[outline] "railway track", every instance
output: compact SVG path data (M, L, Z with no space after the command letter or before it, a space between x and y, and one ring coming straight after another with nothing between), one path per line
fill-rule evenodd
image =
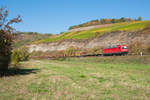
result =
M75 58L88 57L111 57L109 56L105 56L102 54L86 54L88 55L75 56L58 56L60 57L56 56L55 57L47 56L31 56L30 59L53 59L66 58ZM125 56L134 56L136 55L132 55L128 54L128 55ZM115 56L120 56L118 55L112 55Z

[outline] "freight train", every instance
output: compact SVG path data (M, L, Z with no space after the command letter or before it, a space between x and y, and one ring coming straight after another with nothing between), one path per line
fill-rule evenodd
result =
M118 46L113 46L106 48L103 49L103 56L107 56L118 55L127 55L128 54L128 50L126 45L116 45Z

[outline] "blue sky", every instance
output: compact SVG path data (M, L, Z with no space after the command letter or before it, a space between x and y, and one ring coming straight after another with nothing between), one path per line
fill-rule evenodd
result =
M150 20L150 12L149 14L150 8L150 0L0 0L0 6L7 6L9 10L9 17L12 18L18 15L22 15L23 22L14 26L20 31L22 31L29 32L27 31L46 33L53 33L58 34L58 33L66 31L70 26L80 24L91 20L105 18L117 18L124 17L137 18L138 16L142 16L144 20Z

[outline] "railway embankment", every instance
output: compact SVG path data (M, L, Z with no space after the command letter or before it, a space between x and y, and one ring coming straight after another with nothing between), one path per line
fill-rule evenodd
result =
M54 42L46 43L34 44L28 45L30 53L31 52L36 51L40 51L44 52L49 51L60 51L65 50L70 47L72 46L77 48L84 49L88 49L96 47L106 47L111 45L115 45L124 44L128 45L128 46L137 42L139 42L144 45L149 45L150 43L150 34L148 33L145 34L143 31L131 32L121 31L117 31L115 32L110 32L106 33L103 35L96 38L81 40L76 40L70 39Z

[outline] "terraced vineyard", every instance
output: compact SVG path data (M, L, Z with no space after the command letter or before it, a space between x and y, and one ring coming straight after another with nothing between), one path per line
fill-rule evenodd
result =
M112 24L111 26L107 26L93 29L81 31L71 32L66 32L55 37L44 39L33 42L34 43L38 43L36 44L41 43L49 42L60 41L66 39L86 39L100 36L106 33L106 32L119 31L135 31L144 29L150 21L136 21L132 22L128 22L120 23Z

